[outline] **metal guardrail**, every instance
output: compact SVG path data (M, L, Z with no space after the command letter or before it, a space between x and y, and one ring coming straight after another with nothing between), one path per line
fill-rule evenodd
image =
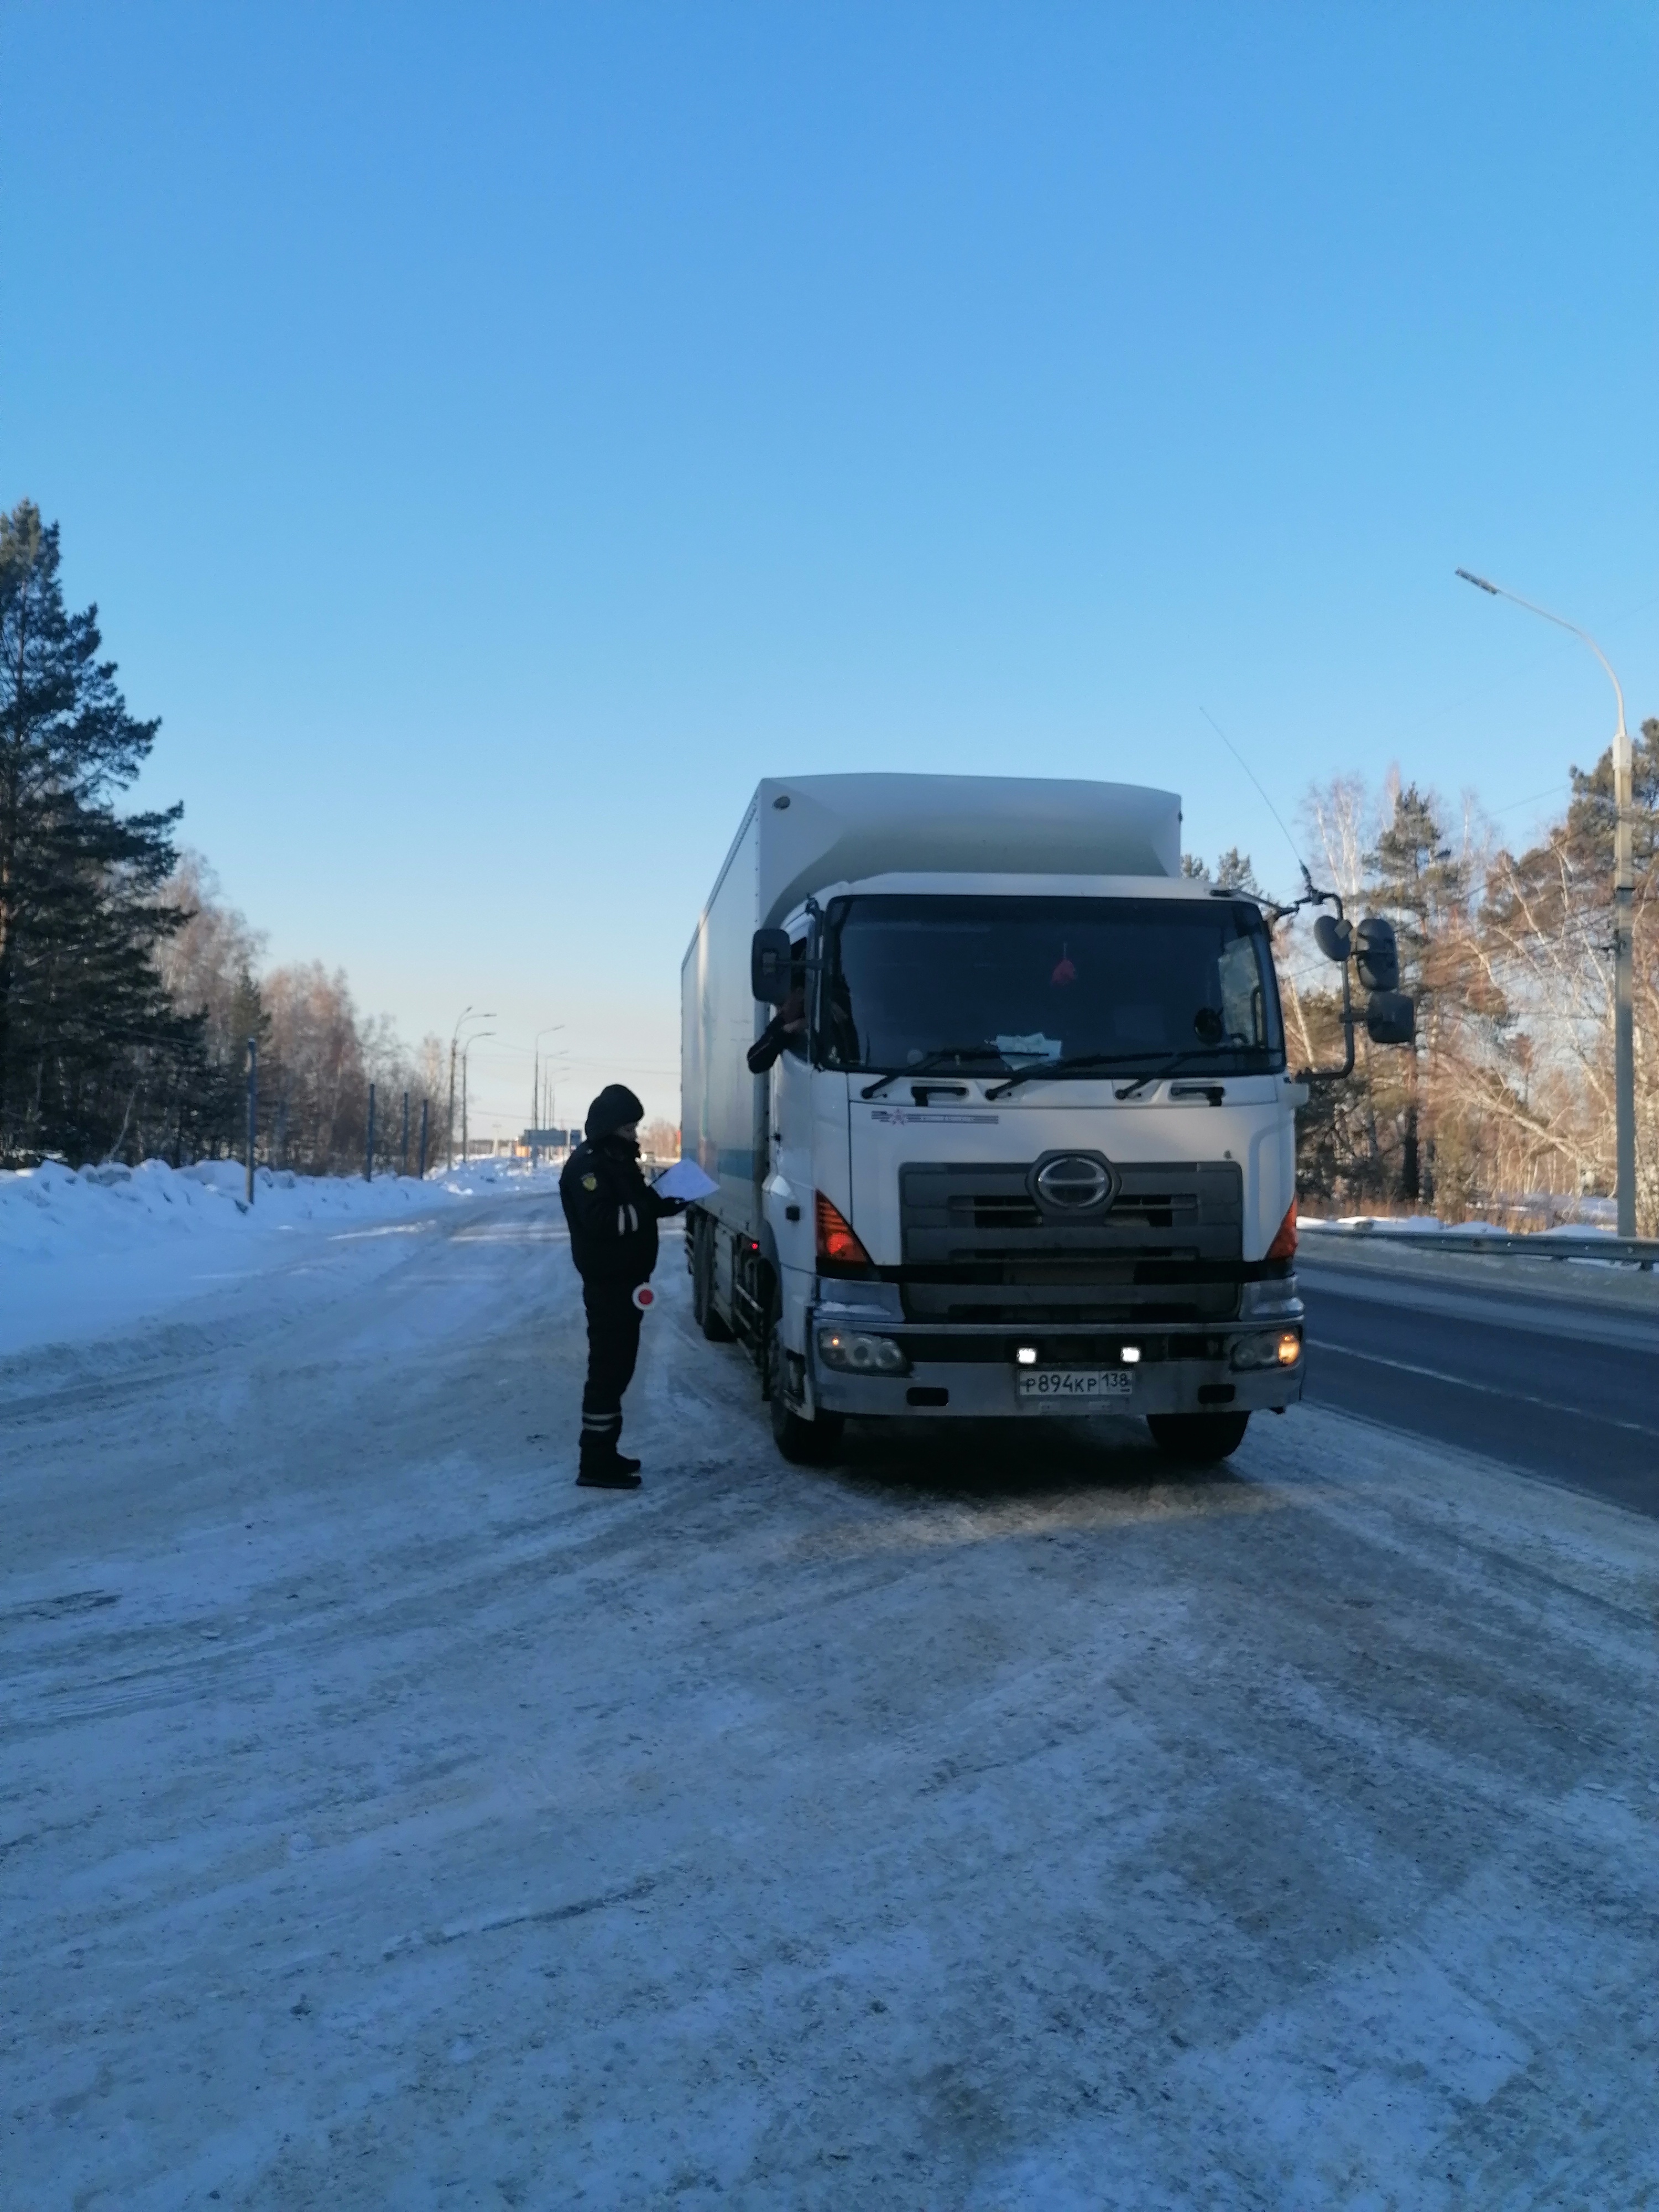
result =
M1377 1246L1402 1246L1436 1249L1448 1253L1518 1254L1529 1258L1556 1260L1589 1260L1635 1266L1647 1273L1659 1258L1659 1239L1625 1239L1594 1232L1578 1236L1465 1229L1396 1230L1368 1221L1334 1222L1304 1219L1298 1222L1298 1237L1334 1237L1375 1243Z

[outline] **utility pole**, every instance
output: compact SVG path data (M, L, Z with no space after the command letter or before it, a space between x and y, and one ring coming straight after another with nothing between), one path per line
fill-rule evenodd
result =
M461 1087L463 1166L469 1158L468 1121L468 1072L471 1044L494 1036L495 1032L480 1032L467 1040L461 1054Z
M1621 690L1619 695L1619 721L1613 751L1616 816L1614 916L1616 1161L1619 1234L1632 1237L1637 1234L1633 1004L1633 765Z
M1492 596L1505 599L1577 636L1595 656L1613 687L1617 705L1617 725L1612 749L1615 806L1613 947L1614 961L1615 1152L1618 1235L1626 1239L1636 1236L1636 1172L1633 1020L1633 762L1621 685L1605 654L1588 632L1544 608L1461 568L1455 575Z
M446 1140L447 1168L453 1170L453 1164L454 1110L457 1044L459 1030L472 1010L470 1006L462 1012L453 1030L449 1059L448 1105Z
M424 1095L422 1098L419 1140L419 1178L423 1182L427 1174L428 1100Z
M246 1188L246 1205L251 1208L254 1201L258 1099L258 1037L250 1037L247 1041Z
M540 1118L541 1105L540 1099L541 1086L539 1064L539 1044L542 1037L554 1034L562 1030L564 1024L559 1023L551 1025L537 1033L532 1047L532 1108L531 1127L532 1131L544 1126ZM539 1147L532 1142L532 1170L538 1163Z
M376 1086L372 1081L368 1087L368 1111L364 1176L366 1182L372 1182L373 1174L376 1094Z
M410 1127L410 1097L406 1088L402 1094L402 1124L399 1173L400 1177L406 1177L407 1172Z
M452 1170L454 1164L453 1147L456 1063L459 1031L469 1018L473 1018L473 1011L469 1006L459 1017L453 1030L450 1054L448 1107L447 1123L446 1145L447 1167ZM494 1018L493 1013L487 1012L475 1017L481 1019Z

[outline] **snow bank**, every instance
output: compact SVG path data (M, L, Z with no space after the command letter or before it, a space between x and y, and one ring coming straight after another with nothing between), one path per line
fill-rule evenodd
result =
M1298 1230L1356 1231L1383 1237L1402 1233L1441 1232L1449 1238L1509 1234L1502 1224L1486 1221L1471 1220L1454 1224L1445 1223L1431 1214L1400 1217L1351 1216L1329 1218L1297 1214ZM1562 1223L1553 1227L1522 1232L1542 1241L1552 1238L1577 1238L1604 1233L1613 1234L1613 1224L1592 1218Z
M0 1171L0 1358L43 1344L88 1338L202 1294L214 1283L284 1265L317 1243L417 1222L470 1201L552 1188L557 1171L507 1159L486 1158L422 1182L406 1177L310 1177L260 1169L252 1207L246 1205L246 1169L234 1161L210 1162L177 1171L161 1161L73 1170L52 1162L21 1173Z

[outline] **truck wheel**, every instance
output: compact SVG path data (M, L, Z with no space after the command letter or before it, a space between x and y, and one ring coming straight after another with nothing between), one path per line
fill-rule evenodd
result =
M1191 1414L1148 1414L1146 1422L1157 1445L1168 1455L1191 1464L1212 1465L1228 1457L1243 1442L1249 1417L1248 1413L1216 1413Z
M832 1458L844 1428L844 1416L825 1412L811 1419L787 1408L781 1379L785 1370L781 1323L775 1321L769 1343L768 1376L770 1384L769 1395L773 1437L783 1458L795 1464L819 1465Z
M732 1341L732 1332L718 1312L714 1292L715 1229L705 1218L699 1222L693 1271L693 1311L705 1340L717 1345Z

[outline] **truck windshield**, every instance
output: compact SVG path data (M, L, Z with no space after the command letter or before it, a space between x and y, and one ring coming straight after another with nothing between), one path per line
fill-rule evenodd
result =
M1282 1029L1268 938L1258 908L1245 900L872 895L839 899L830 905L817 1042L821 1063L849 1070L903 1072L927 1060L931 1072L1021 1068L1044 1061L1097 1060L1076 1075L1135 1072L1176 1054L1195 1073L1274 1072L1285 1066Z

